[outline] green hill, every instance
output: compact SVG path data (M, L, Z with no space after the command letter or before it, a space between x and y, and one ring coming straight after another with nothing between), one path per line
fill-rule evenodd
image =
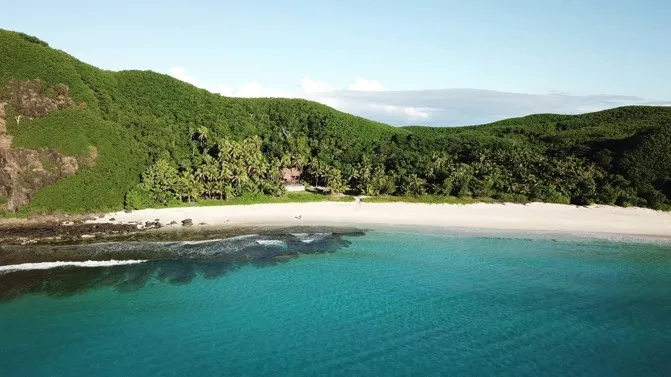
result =
M26 34L0 30L0 168L0 205L27 213L46 212L85 212L162 205L183 201L281 194L279 172L282 167L302 167L304 181L368 195L438 195L523 201L530 200L667 207L671 201L670 141L671 107L627 107L576 116L544 114L512 119L481 126L454 128L394 127L344 113L311 101L291 99L247 99L222 97L161 74L147 71L109 72L89 65Z

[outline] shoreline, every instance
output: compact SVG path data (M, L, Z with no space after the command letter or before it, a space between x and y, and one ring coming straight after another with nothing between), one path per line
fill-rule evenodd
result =
M648 209L601 206L582 207L567 205L538 203L526 204L498 204L484 203L456 205L452 204L319 202L315 203L296 203L150 209L129 212L121 211L98 216L82 217L74 221L36 223L32 221L9 231L0 227L0 274L5 270L52 268L67 265L79 265L93 267L108 263L113 265L127 260L138 261L169 259L175 256L163 255L176 245L195 245L216 242L248 242L249 237L260 238L259 245L274 245L278 239L328 234L338 237L345 235L361 235L371 232L465 238L484 238L590 242L598 241L628 244L650 244L668 247L671 243L671 214ZM190 219L192 226L181 225L182 220ZM106 248L104 253L92 252L93 248ZM163 253L156 253L155 247L164 248ZM117 249L115 244L126 243L125 247ZM155 245L145 250L144 245Z
M40 216L36 218L0 220L0 244L13 245L26 245L40 243L86 243L117 239L143 239L185 237L192 238L203 232L223 232L227 234L245 234L256 229L271 231L293 228L325 228L436 234L460 236L487 236L511 238L582 239L597 239L621 242L671 243L671 213L636 207L627 208L598 205L583 207L571 205L540 203L521 204L509 203L435 204L398 202L388 203L355 202L314 202L165 208L113 212L105 214ZM181 226L184 219L191 219L193 226ZM174 232L186 234L177 236Z
M408 228L424 227L457 231L478 230L568 234L592 236L598 235L663 240L671 240L671 213L642 208L628 208L597 205L586 207L550 203L508 204L478 203L470 204L378 203L358 202L317 202L168 208L109 213L84 223L95 224L112 223L117 225L142 224L158 220L164 224L190 219L194 225L223 228L258 227L327 226L369 228ZM178 225L167 229L183 228Z

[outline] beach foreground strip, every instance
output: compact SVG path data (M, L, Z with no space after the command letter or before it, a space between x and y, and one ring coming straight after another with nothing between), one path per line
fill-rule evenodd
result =
M583 233L608 233L671 238L671 213L641 208L627 208L596 205L587 207L547 203L509 204L477 203L464 205L408 203L364 203L315 202L226 206L165 208L110 213L89 222L106 223L112 220L117 223L141 223L158 220L165 224L190 219L193 224L205 224L211 226L288 226L295 225L304 226L335 225L360 226L391 225L477 228L484 229L519 230Z

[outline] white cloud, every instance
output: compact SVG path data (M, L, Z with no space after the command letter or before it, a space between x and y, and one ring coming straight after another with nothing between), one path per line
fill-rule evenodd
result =
M430 115L429 113L431 109L425 108L420 108L405 106L401 106L378 104L370 104L369 106L373 109L381 110L387 113L396 115L400 117L405 117L411 121L417 121L421 120L428 119Z
M411 107L403 107L403 112L411 118L422 119L426 119L429 117L429 113L425 111L421 111L420 109Z
M305 99L313 100L321 103L327 106L343 111L349 112L353 114L360 115L353 111L349 111L346 104L341 99L337 98L321 97L322 98L316 97L313 98L307 97Z
M384 87L376 80L370 80L359 78L358 77L355 81L348 86L348 90L353 91L384 91Z
M253 97L293 97L292 94L279 89L265 87L255 81L254 81L241 85L238 89L234 90L231 96L252 98Z
M307 93L321 93L333 91L337 89L324 81L315 81L305 76L300 82L300 86L301 90Z
M222 84L208 86L198 79L187 74L183 67L177 66L169 69L169 74L173 77L199 87L225 96L250 98L257 97L269 97L302 98L316 101L337 109L359 115L367 115L374 119L379 118L398 118L403 123L428 119L430 115L428 110L409 106L387 105L383 103L348 99L347 93L354 92L381 92L385 90L378 81L359 78L355 79L345 90L335 87L324 81L316 80L306 77L300 80L298 92L289 92L279 89L266 87L255 81L248 82L236 88Z
M224 96L233 96L235 91L235 89L234 88L227 85L221 84L215 86L214 90L211 90L212 92L220 94ZM174 76L172 77L179 78L175 76Z
M583 96L575 96L563 93L537 94L524 94L475 89L458 89L403 91L386 91L378 81L358 78L344 89L337 88L324 81L315 80L305 77L298 82L298 91L288 91L264 86L256 81L252 81L237 87L222 85L208 86L198 79L188 75L183 67L172 67L169 72L171 76L199 87L225 96L242 97L271 97L302 98L319 102L342 111L395 125L419 124L445 126L480 124L511 117L517 117L537 113L550 113L573 114L601 110L626 105L652 105L653 103L638 97L609 95ZM653 104L669 105L669 101L658 101Z
M256 81L252 81L235 88L222 84L217 85L211 89L204 87L212 92L231 97L258 98L278 98L282 97L291 98L296 98L295 94L278 89L265 87Z
M184 68L180 66L174 66L169 71L169 75L175 78L193 85L200 88L204 89L208 89L205 84L204 84L197 79L193 77L187 75Z

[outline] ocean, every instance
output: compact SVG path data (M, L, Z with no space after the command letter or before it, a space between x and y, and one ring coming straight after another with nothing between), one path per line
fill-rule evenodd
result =
M524 376L671 376L671 245L581 239L562 239L371 231L338 233L320 232L255 235L187 241L128 241L47 248L25 247L26 263L5 265L19 253L13 249L0 250L0 307L0 376ZM32 258L49 261L50 266Z

